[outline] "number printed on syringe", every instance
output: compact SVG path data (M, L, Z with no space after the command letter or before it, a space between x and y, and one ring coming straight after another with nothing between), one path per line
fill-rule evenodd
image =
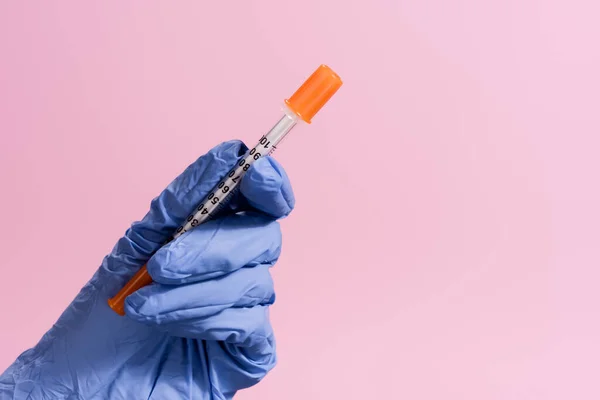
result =
M186 223L179 227L173 237L173 239L177 238L189 230L204 222L212 216L223 206L226 204L226 200L230 194L234 192L242 178L254 162L264 155L269 155L276 148L271 143L266 136L262 136L258 144L247 152L243 158L238 161L236 165L228 174L206 197L198 206L195 211L187 218Z

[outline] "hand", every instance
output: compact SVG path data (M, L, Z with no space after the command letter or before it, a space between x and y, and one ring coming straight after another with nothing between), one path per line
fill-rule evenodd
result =
M294 204L292 189L285 173L276 161L268 157L257 160L242 180L239 191L217 217L163 246L191 211L235 164L247 149L241 142L233 141L217 146L190 166L153 201L149 213L139 222L133 224L57 322L35 347L23 353L0 378L0 399L231 399L236 392L259 382L276 364L275 344L267 310L276 298L269 270L280 256L281 234L277 219L290 213ZM134 293L126 299L126 317L119 316L108 307L107 300L117 292L145 262L155 283Z

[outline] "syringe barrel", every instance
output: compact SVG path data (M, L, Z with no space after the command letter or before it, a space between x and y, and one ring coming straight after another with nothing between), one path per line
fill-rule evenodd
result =
M251 148L238 160L235 165L199 204L174 234L172 240L176 239L183 234L217 215L219 210L226 205L252 164L260 158L270 155L287 135L299 122L299 117L286 106L284 106L285 113L267 133L263 135L255 146ZM125 299L134 292L152 283L152 279L148 272L145 264L112 299L107 300L109 305L119 315L125 315L124 305Z
M299 117L285 107L285 113L273 127L264 135L260 139L256 145L248 150L238 161L234 167L229 171L188 217L184 223L179 227L174 235L173 240L186 232L195 227L214 217L221 208L225 206L237 188L245 174L254 162L260 158L269 155L275 150L278 145L299 121Z
M272 153L291 130L301 121L310 123L313 117L341 86L342 82L338 75L325 65L321 65L291 97L285 101L284 114L279 120L266 134L262 136L258 143L247 151L204 199L191 213L173 235L173 240L218 214L219 210L226 204L239 186L241 180L252 164L257 160ZM125 299L131 294L143 287L153 283L145 264L115 296L108 300L109 306L119 315L125 315L124 305Z

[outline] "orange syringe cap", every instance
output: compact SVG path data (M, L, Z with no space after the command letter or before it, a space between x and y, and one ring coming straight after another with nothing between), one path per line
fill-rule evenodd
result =
M305 122L310 123L312 119L337 91L342 85L342 80L332 69L325 65L321 65L290 98L285 100L286 105Z

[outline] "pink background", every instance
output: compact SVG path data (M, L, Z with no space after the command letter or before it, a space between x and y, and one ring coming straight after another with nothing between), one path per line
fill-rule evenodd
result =
M274 272L279 296L273 312L280 357L279 366L258 386L239 395L239 399L600 399L599 228L600 62L597 1L475 0L329 0L287 1L281 0L224 2L56 2L0 1L0 300L1 306L0 370L40 338L91 275L130 222L143 216L152 198L191 161L218 143L235 137L253 143L279 117L279 104L321 62L333 66L346 84L310 126L295 131L276 154L291 176L298 200L296 212L284 222L284 255Z

